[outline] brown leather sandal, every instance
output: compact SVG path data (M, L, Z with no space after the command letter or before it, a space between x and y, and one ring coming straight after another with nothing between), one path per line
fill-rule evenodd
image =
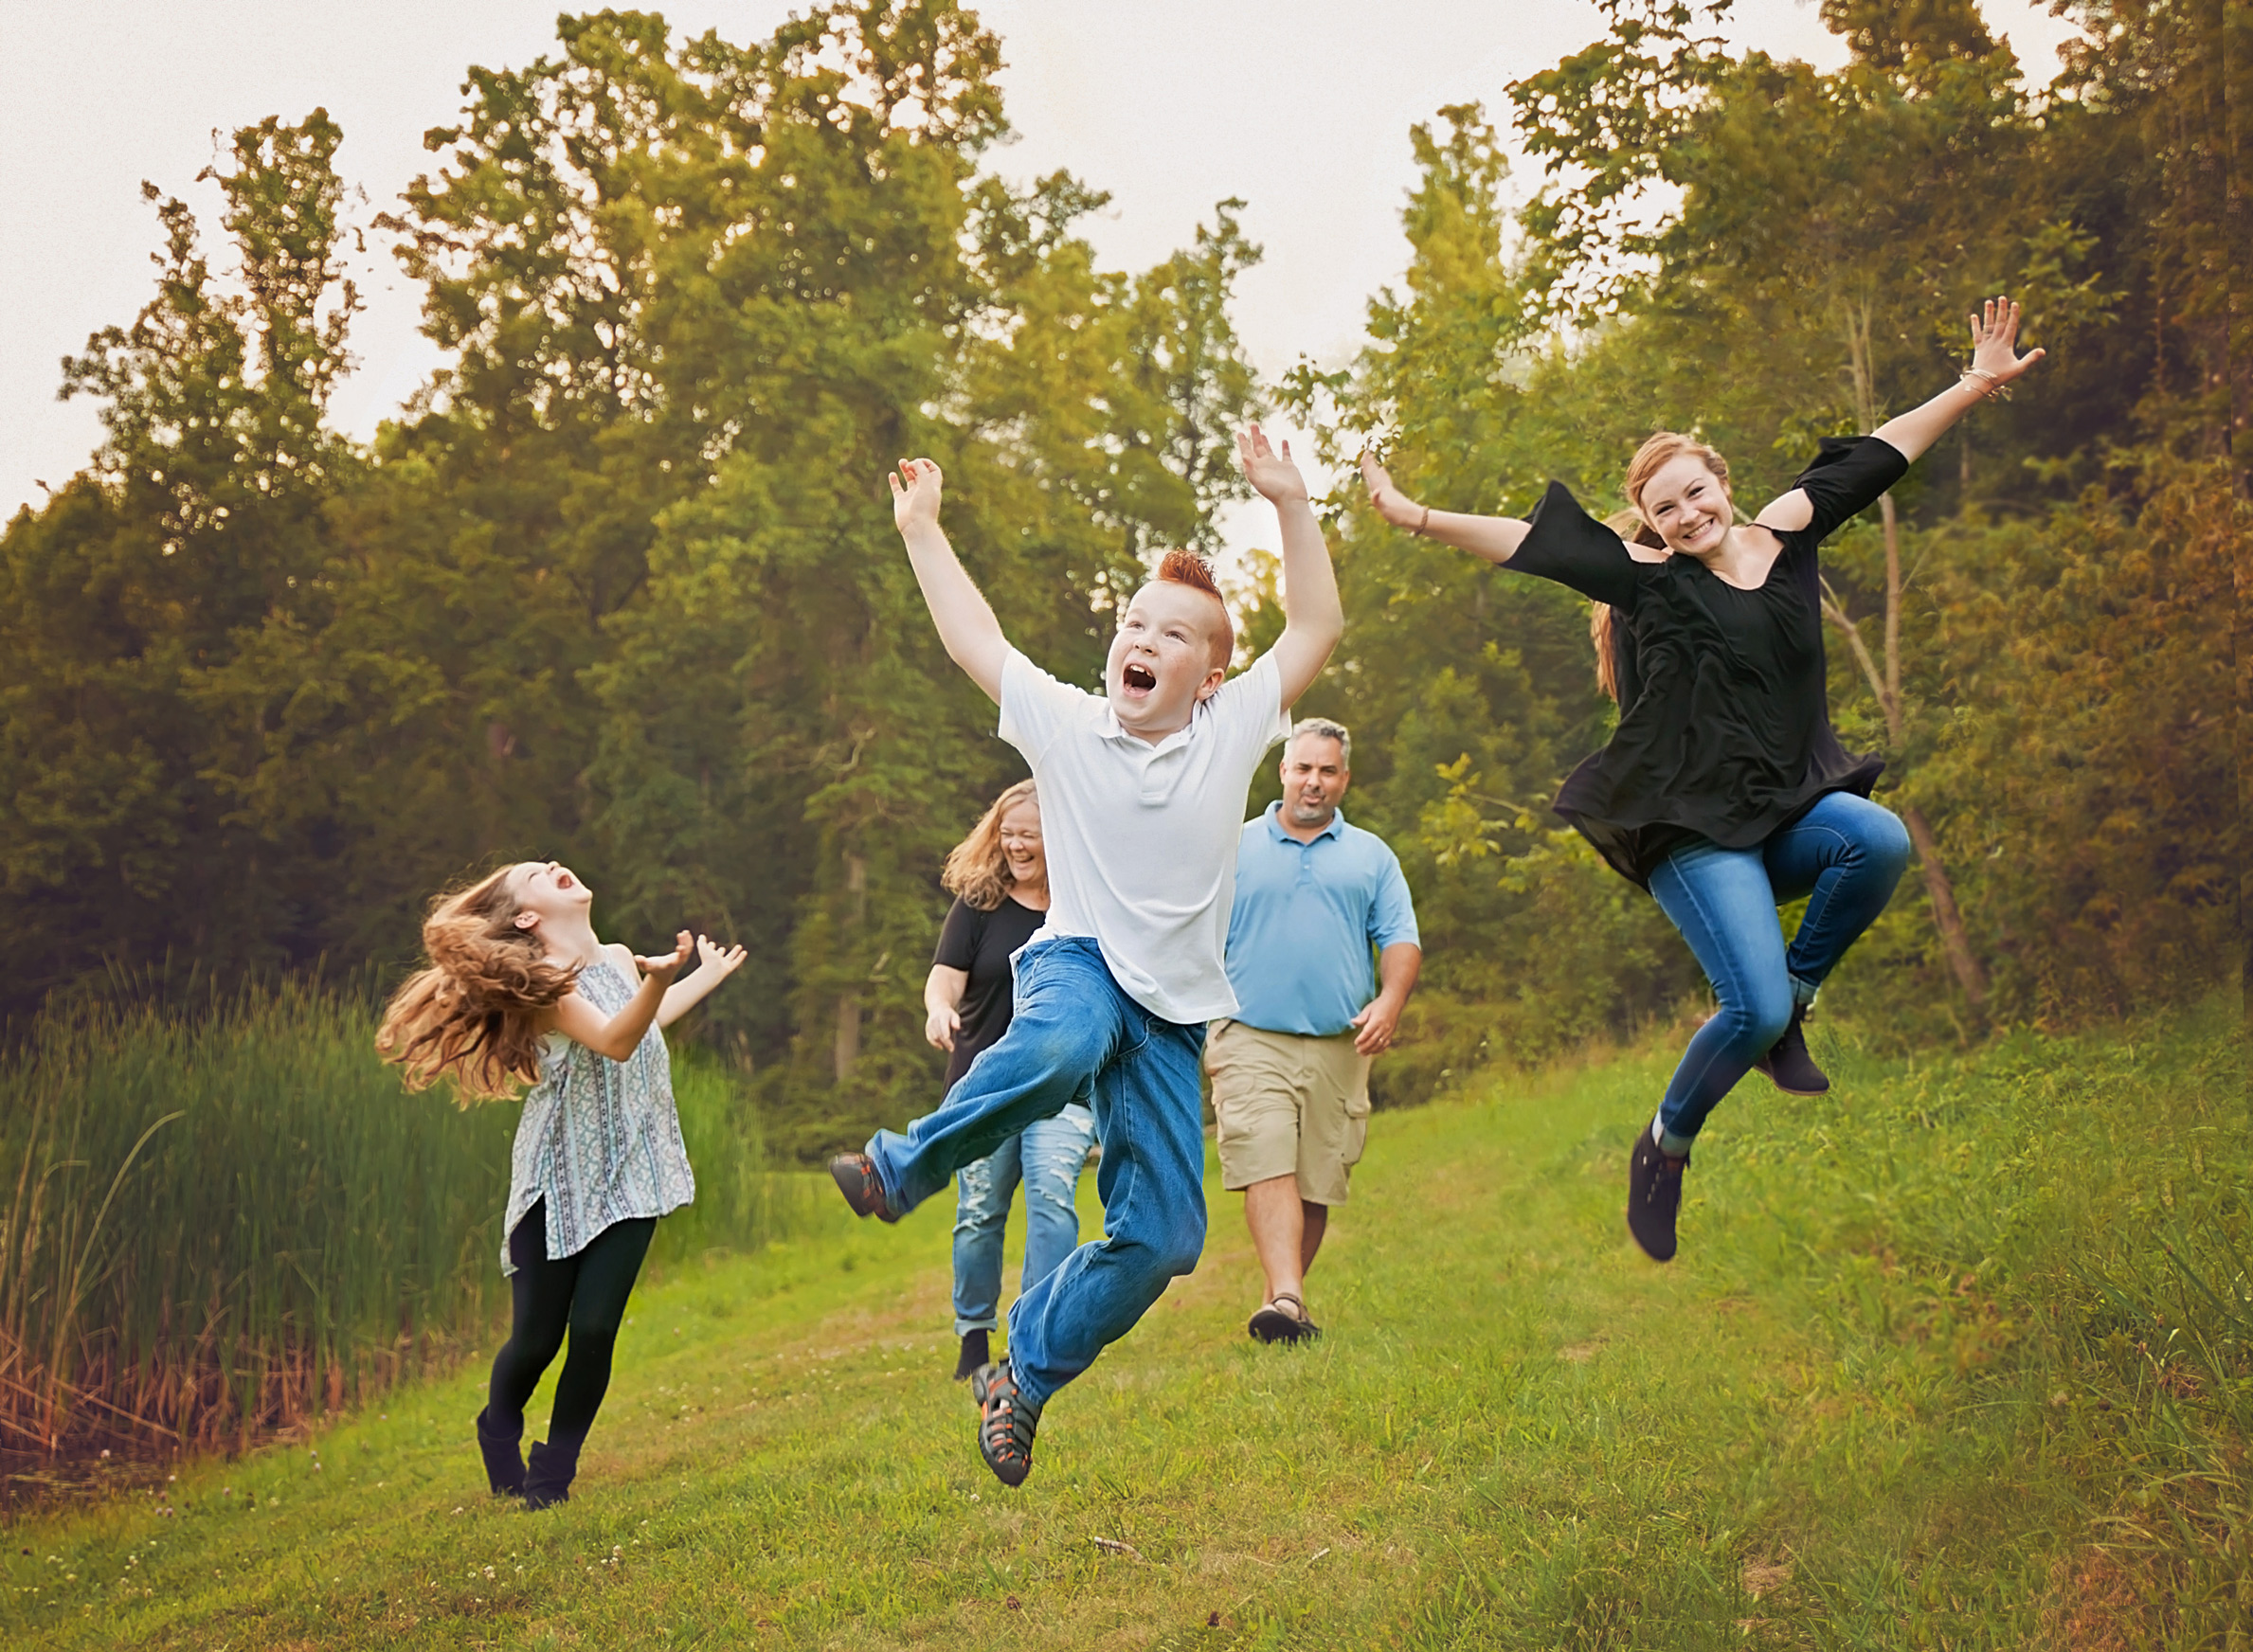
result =
M1322 1334L1307 1315L1302 1300L1293 1293L1280 1293L1252 1317L1247 1326L1249 1335L1264 1343L1293 1343L1313 1339ZM1287 1312L1279 1304L1289 1302L1295 1312Z

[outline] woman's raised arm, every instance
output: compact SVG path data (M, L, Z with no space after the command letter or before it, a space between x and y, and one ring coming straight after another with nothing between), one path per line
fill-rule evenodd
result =
M1506 564L1526 536L1530 525L1523 520L1435 511L1410 500L1395 487L1385 467L1366 449L1361 457L1361 470L1374 507L1385 521L1409 532L1463 549L1497 565Z
M1974 405L1995 394L2041 360L2046 352L2038 348L2020 357L2014 350L2022 307L2006 297L1987 300L1982 313L1970 316L1974 350L1972 363L1956 382L1918 407L1884 422L1874 433L1913 462Z

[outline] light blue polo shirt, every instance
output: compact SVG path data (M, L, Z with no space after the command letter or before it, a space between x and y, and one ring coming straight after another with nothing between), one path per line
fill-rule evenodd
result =
M1265 1031L1320 1036L1342 1033L1377 994L1375 954L1397 943L1420 943L1410 892L1394 852L1376 835L1347 824L1341 812L1311 842L1303 844L1281 828L1278 802L1243 827L1226 953L1226 971L1240 1006L1237 1020Z

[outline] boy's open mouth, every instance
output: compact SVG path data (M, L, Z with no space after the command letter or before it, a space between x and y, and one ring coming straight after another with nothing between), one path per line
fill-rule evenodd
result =
M1146 692L1156 689L1156 679L1154 673L1147 668L1136 663L1129 662L1122 669L1122 683L1125 688L1138 691Z

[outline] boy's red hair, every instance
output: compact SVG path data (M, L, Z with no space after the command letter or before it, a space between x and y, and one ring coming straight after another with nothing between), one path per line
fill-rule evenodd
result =
M1157 581L1182 584L1205 593L1213 598L1219 612L1219 624L1212 638L1212 666L1224 671L1234 656L1233 620L1208 562L1199 554L1185 549L1175 549L1165 553L1154 576Z

